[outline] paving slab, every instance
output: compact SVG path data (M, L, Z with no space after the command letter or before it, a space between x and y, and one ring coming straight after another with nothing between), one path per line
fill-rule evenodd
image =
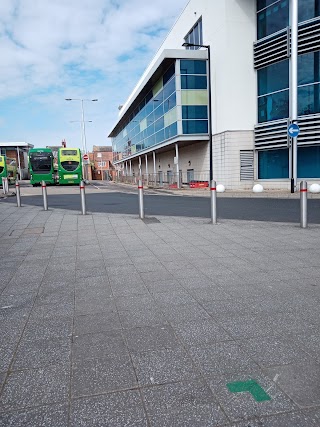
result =
M320 227L314 224L304 231L294 224L230 220L224 220L214 227L204 219L156 216L156 220L141 222L137 215L96 213L85 216L66 209L52 209L46 213L39 207L32 206L21 209L0 200L0 256L1 260L0 299L0 426L48 427L111 426L180 427L232 426L239 427L315 427L320 425L319 368L320 334L319 330L320 278Z

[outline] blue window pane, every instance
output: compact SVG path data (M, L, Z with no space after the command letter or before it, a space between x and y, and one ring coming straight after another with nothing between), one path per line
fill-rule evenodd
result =
M275 3L276 0L257 0L257 11L259 11L264 8L265 8L270 5L274 3Z
M305 115L312 114L320 112L320 84L314 84L316 85L311 85L300 87L298 89L298 115Z
M163 114L163 105L162 103L159 107L154 110L154 119L155 121L160 118Z
M208 113L207 106L182 106L182 118L185 119L207 119L208 117Z
M153 108L158 108L156 107L160 104L159 103L163 102L163 90L162 90L158 92L153 100Z
M165 99L169 97L175 90L175 79L173 78L164 86L163 91L163 98Z
M164 141L165 137L164 139L164 129L161 130L155 134L155 139L156 143L160 143Z
M183 134L191 134L204 133L208 133L208 121L206 120L183 120L182 122L183 130Z
M164 74L163 77L163 85L165 85L171 78L175 73L175 63L173 63Z
M260 39L272 34L287 27L289 20L289 9L288 0L281 0L258 13L257 16L257 38Z
M163 128L164 128L164 118L163 116L161 117L156 121L154 125L155 131L156 132Z
M169 126L165 128L165 139L169 139L177 135L177 122L174 122Z
M258 179L272 179L289 178L289 166L288 149L277 149L279 150L274 150L258 151Z
M277 93L267 96L263 96L258 99L258 123L285 118L289 117L289 91L285 89L285 91Z
M207 80L206 76L196 76L190 75L192 76L186 76L182 75L181 78L181 88L184 89L206 89L207 87Z
M298 147L297 160L297 172L298 178L320 178L320 145L315 146L305 147Z
M289 61L285 60L263 68L258 71L258 96L284 89L289 88Z
M320 82L320 51L315 51L317 52L313 52L306 54L298 56L298 85Z
M202 60L181 60L180 63L180 68L181 74L206 74L206 61Z
M176 93L173 93L168 99L164 101L164 113L168 112L171 109L176 106Z
M299 22L300 22L314 18L319 16L320 14L320 0L303 0L298 3L298 18Z

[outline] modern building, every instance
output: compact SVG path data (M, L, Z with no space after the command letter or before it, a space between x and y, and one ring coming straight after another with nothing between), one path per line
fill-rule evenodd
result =
M178 186L191 180L210 180L210 150L212 157L212 178L230 189L244 189L259 181L266 188L290 189L292 179L295 185L300 179L320 180L320 0L190 0L120 111L119 118L110 133L113 146L114 163L127 175L142 173L150 180L177 182ZM300 132L297 138L289 138L288 129L292 122L299 124Z
M30 149L34 147L33 145L26 142L0 142L0 154L6 155L6 157L14 159L16 161L17 169L20 179L28 179L28 153Z

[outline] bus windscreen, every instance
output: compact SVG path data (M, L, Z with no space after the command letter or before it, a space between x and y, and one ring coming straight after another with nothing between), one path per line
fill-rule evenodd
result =
M77 150L71 150L71 149L69 150L65 149L61 151L61 155L66 156L77 156L78 154Z
M51 154L41 153L33 153L31 154L30 155L30 162L32 167L32 171L35 173L50 172L52 168L52 156Z

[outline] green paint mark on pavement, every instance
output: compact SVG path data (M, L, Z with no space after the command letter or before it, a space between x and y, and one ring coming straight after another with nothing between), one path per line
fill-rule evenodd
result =
M241 381L229 383L227 385L228 390L233 393L242 392L249 392L257 402L259 402L271 400L271 398L258 383L254 380L247 380L249 381L245 381L241 382Z

